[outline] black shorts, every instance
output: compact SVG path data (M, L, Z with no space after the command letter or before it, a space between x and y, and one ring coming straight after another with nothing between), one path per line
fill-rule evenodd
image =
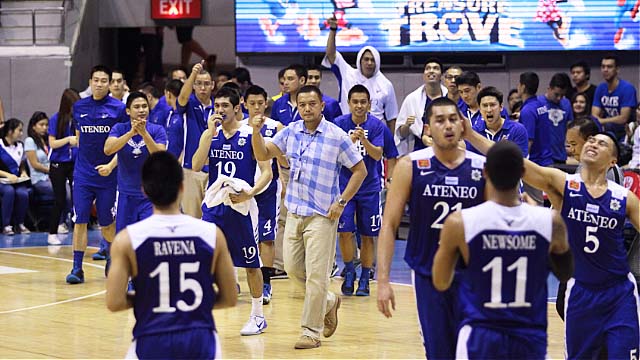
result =
M192 26L176 26L176 32L178 41L181 45L192 40L192 36L194 27Z

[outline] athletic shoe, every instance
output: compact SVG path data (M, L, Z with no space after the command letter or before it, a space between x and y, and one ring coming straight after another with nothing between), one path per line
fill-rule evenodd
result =
M32 232L27 228L26 228L24 224L20 224L18 225L18 229L21 235L22 234L28 234Z
M274 271L271 277L271 279L287 279L288 277L286 271L278 269L274 269Z
M107 259L107 253L106 249L100 249L100 250L92 255L92 259L98 261Z
M135 296L136 292L133 284L131 278L128 282L127 289L127 295L131 296Z
M59 245L62 243L60 239L58 238L57 234L48 234L48 236L47 241L48 245Z
M333 335L337 329L338 321L337 313L339 308L341 304L341 297L336 295L336 300L333 306L326 314L324 318L324 326L323 335L327 338Z
M76 284L83 283L84 281L84 273L82 269L72 269L72 270L68 276L67 274L66 281L69 284Z
M356 296L370 296L369 281L365 281L362 279L360 279L358 283L358 287L356 292Z
M296 343L294 347L296 349L310 349L320 347L321 343L319 339L316 339L306 335L302 335L298 341Z
M262 334L267 327L267 322L263 316L251 316L249 320L240 331L240 335L247 336Z
M339 269L337 264L334 260L333 266L330 277L332 278L336 276L338 273L338 271Z
M269 304L272 296L272 289L270 284L263 284L263 303L264 305Z
M4 235L14 235L14 233L13 229L11 225L8 225L4 227L2 233Z
M356 277L356 273L355 270L351 270L353 271L346 271L345 274L343 282L341 286L341 290L344 295L350 296L353 294L354 290L354 285Z
M63 224L59 224L57 231L58 234L65 234L69 233L69 230L66 224L62 223Z

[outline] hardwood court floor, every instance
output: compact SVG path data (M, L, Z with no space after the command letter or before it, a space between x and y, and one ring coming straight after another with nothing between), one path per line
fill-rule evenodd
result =
M129 347L134 320L132 311L111 313L106 308L104 300L104 287L103 262L93 262L88 256L93 251L88 251L85 261L85 284L71 286L65 283L65 277L71 267L71 250L69 246L56 247L6 248L0 250L0 358L122 358ZM269 329L260 336L243 337L238 334L250 311L251 303L242 269L240 275L242 288L237 307L223 310L215 310L214 315L222 344L224 358L423 358L424 354L418 329L414 299L411 286L395 285L397 308L392 319L386 319L376 310L374 282L371 297L344 297L339 314L339 326L333 337L322 340L321 348L309 350L294 350L293 346L298 337L303 294L295 289L289 280L272 280L274 295L271 304L264 307ZM549 357L556 359L563 358L563 328L552 304L549 304ZM341 278L334 278L330 288L339 293Z

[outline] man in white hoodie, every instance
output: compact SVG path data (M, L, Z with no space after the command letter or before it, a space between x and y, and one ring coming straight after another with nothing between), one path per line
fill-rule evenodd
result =
M326 55L321 65L330 68L337 78L339 86L339 94L338 99L343 114L349 113L349 108L347 96L350 89L355 85L365 85L371 95L371 108L370 113L379 119L386 120L387 125L393 133L395 129L395 120L398 114L398 106L393 85L380 71L380 54L376 49L370 46L363 47L358 53L357 58L356 69L347 63L342 56L336 49L336 42L337 20L333 17L327 20L330 28L326 49Z

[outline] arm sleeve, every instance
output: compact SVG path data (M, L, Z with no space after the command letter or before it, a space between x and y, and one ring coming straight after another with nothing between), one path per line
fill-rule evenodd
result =
M35 142L31 137L27 137L25 140L24 145L24 151L36 151L37 149Z
M278 131L271 141L274 145L278 147L282 153L286 155L286 145L288 137L292 131L292 126L296 123L291 123L291 125L289 125L280 131ZM265 143L266 145L266 140Z
M338 157L338 163L345 167L350 168L354 166L363 159L360 153L353 142L352 142L347 134L343 132L343 135L340 141L340 149Z

